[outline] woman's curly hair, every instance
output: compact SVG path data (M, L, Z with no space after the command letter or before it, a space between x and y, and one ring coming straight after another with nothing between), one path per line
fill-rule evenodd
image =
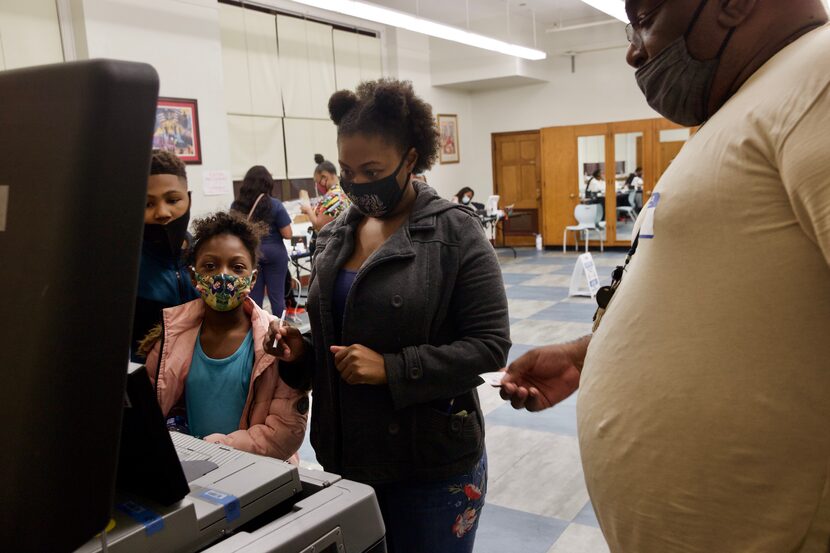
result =
M189 262L194 265L200 249L204 243L214 237L226 234L237 236L250 254L254 267L256 267L258 258L257 253L261 238L268 234L269 228L264 222L249 222L246 218L235 213L217 212L193 221L194 233Z
M433 115L431 106L416 95L411 82L385 78L361 83L354 92L342 89L331 96L328 107L331 119L338 128L338 136L346 136L358 133L382 136L399 148L403 155L411 148L414 148L419 155L413 173L421 173L431 168L436 161L440 135Z

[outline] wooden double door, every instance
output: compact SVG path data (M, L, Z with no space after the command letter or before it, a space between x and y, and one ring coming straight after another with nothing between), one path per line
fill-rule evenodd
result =
M500 196L499 207L504 210L511 208L512 215L500 225L497 241L510 246L529 246L535 244L535 236L543 226L544 218L542 206L542 174L541 167L540 130L523 132L497 133L492 135L493 171L494 193Z
M665 119L654 119L587 125L545 128L540 131L541 207L544 244L550 246L562 246L565 227L576 224L574 210L580 204L596 205L597 223L600 232L591 234L591 244L598 246L600 235L606 245L627 247L631 243L635 219L649 199L656 184L666 169L695 130L683 128ZM573 234L568 234L568 244L573 246Z

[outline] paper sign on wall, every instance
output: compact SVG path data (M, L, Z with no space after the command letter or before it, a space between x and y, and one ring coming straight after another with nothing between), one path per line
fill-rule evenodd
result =
M586 253L579 256L576 263L573 271L569 289L569 296L583 296L594 297L600 288L600 280L594 263L590 253ZM583 287L587 284L587 288Z
M202 189L205 196L225 195L233 195L233 185L230 171L220 170L213 170L203 172L203 185Z

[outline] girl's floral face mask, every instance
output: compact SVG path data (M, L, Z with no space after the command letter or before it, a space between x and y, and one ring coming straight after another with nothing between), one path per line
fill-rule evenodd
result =
M194 276L197 283L196 287L205 303L214 310L222 312L233 310L241 304L250 291L253 276L241 276L223 273L212 275L202 275L194 270Z

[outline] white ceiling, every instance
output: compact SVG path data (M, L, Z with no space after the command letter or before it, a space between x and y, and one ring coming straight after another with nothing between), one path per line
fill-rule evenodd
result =
M508 6L512 20L530 20L534 11L537 25L546 28L561 25L579 24L610 19L609 16L591 7L579 0L367 0L373 3L411 13L419 13L422 17L457 26L466 27L467 19L467 6L469 5L471 30L475 30L477 24L496 19L503 19L505 24Z

